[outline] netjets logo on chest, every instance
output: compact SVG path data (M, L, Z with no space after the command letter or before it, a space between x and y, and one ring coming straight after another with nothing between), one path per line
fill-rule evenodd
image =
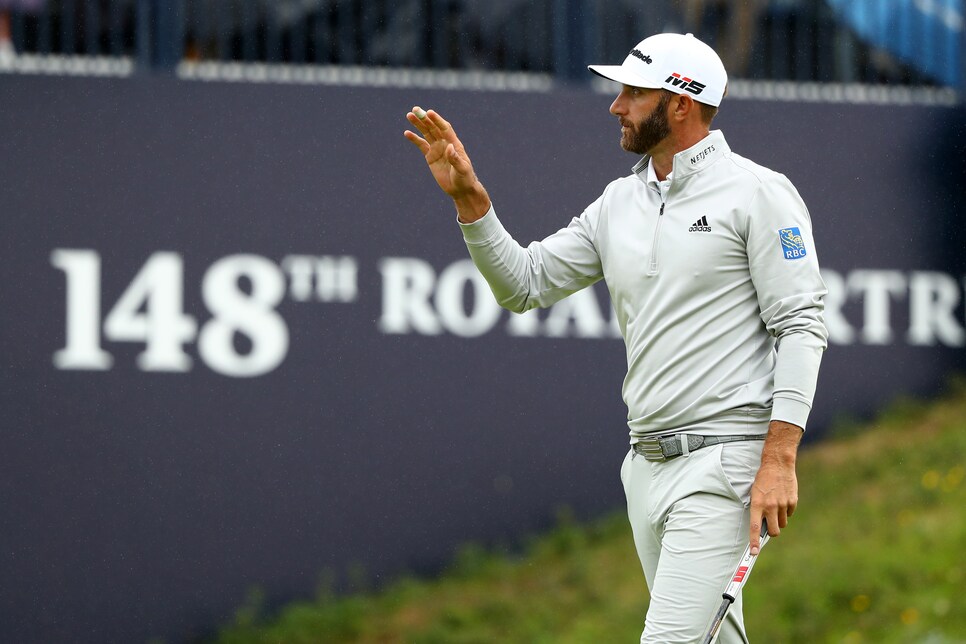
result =
M711 229L706 216L701 217L689 227L688 232L694 233L697 232L703 232L710 233Z

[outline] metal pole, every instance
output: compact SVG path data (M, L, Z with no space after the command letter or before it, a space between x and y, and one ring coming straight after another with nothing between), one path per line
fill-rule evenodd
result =
M109 22L110 26L108 30L110 35L110 55L115 56L120 56L124 54L123 31L123 13L124 9L119 2L112 2L110 8L110 17Z
M83 32L84 34L84 47L86 55L98 55L103 53L100 49L100 37L101 33L100 8L99 3L88 2L85 7Z
M591 80L591 74L585 69L586 65L603 59L599 26L601 22L601 3L584 0L578 0L580 17L579 24L582 34L582 57L576 61L574 69L575 78L589 84Z
M152 17L152 0L138 0L136 5L137 63L141 72L147 72L152 68L153 62L153 39L151 31Z
M67 55L72 55L76 54L75 39L75 20L76 4L74 0L63 0L61 7L61 53Z
M154 72L173 73L184 53L185 14L183 0L138 0L136 7L137 65L142 72Z
M337 25L336 29L339 46L338 62L343 65L356 63L355 32L355 22L353 13L354 3L343 0L342 2L337 3Z
M37 53L47 54L51 53L52 39L52 19L50 10L46 2L38 19L38 40Z
M960 106L966 106L966 29L961 29L959 40L959 52L953 52L959 67L959 84L957 89Z
M573 41L569 27L571 21L570 0L554 0L553 25L554 72L558 79L565 82L570 76Z
M154 66L157 71L172 72L181 60L184 52L184 7L183 0L155 0L154 4L155 22L155 31Z
M289 37L290 61L294 63L304 63L309 62L307 53L308 49L308 25L310 14L310 9L303 5L300 9L299 13L289 27Z
M281 26L278 13L278 9L275 3L269 3L266 5L264 17L266 33L265 42L265 59L269 62L278 62L282 60L282 41Z
M241 2L241 13L242 51L242 59L246 62L251 62L258 57L258 44L256 40L258 24L258 8L254 6L254 2Z
M432 35L431 41L432 55L429 66L441 69L448 66L449 60L450 26L449 3L445 0L431 0L429 16L424 25L424 29L429 31Z
M329 27L328 14L329 10L327 5L323 6L320 0L316 0L315 4L316 20L314 24L313 42L311 62L315 63L326 62L330 60L329 56L331 36L331 31Z
M589 78L585 73L585 67L589 56L595 55L597 47L595 3L582 0L554 0L553 24L554 40L554 70L558 79L565 82L586 82Z
M202 6L205 17L205 39L208 56L217 61L225 61L231 58L227 44L228 39L225 34L230 33L236 29L234 8L230 2L210 2L206 1L194 3ZM243 39L247 38L248 32L246 25L246 17L243 13L239 18L240 26L236 27L243 35ZM247 44L247 40L243 40L243 47Z

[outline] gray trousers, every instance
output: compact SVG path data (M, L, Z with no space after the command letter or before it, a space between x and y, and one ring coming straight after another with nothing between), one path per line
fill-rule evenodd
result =
M650 600L640 644L693 644L700 641L722 599L721 595L748 543L750 490L760 464L763 441L746 441L707 447L669 461L654 463L630 451L622 464L621 473L634 540L650 593ZM716 640L720 644L747 644L742 614L742 603L740 595L732 606Z

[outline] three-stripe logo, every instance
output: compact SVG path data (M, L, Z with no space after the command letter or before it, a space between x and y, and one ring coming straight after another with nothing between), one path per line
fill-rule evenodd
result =
M706 215L700 218L689 227L689 232L711 232L711 228L709 224Z

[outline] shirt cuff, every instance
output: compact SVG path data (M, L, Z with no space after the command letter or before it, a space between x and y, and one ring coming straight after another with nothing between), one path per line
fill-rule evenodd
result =
M773 398L773 406L771 418L772 421L782 421L793 424L805 429L808 416L811 408L807 403L792 398L778 397Z
M497 236L503 229L502 225L495 213L492 203L484 216L472 223L464 224L457 219L463 234L464 239L467 244L477 245L485 243Z

